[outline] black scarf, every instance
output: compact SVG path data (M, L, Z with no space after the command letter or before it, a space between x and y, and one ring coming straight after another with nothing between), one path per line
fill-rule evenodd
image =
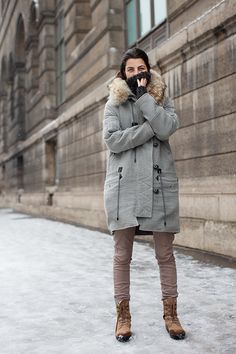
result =
M147 81L147 86L150 81L151 77L151 76L150 72L146 71L143 71L138 74L127 79L126 78L126 82L134 95L136 95L137 92L138 84L137 80L140 79L145 78Z

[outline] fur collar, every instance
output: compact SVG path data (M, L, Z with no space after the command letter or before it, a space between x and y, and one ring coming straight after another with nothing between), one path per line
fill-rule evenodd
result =
M110 96L109 94L109 99L114 105L118 106L122 104L128 100L129 96L133 94L126 82L126 81L120 78L115 78L109 86ZM151 78L150 82L147 87L147 91L159 104L163 104L164 99L165 97L165 93L166 85L163 78L162 78L160 74L153 70L150 70L151 76Z

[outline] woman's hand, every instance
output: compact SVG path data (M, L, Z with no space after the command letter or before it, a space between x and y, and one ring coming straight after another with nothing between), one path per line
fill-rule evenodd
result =
M141 86L146 87L147 85L147 79L145 78L140 78L142 79L137 79L138 86Z

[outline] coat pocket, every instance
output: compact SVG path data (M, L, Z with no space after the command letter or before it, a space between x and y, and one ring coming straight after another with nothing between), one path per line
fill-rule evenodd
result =
M120 197L120 182L122 178L122 173L123 167L119 167L117 173L117 175L114 175L110 178L108 177L105 182L104 189L104 196L105 208L108 215L113 215L113 217L116 213L116 219L119 220Z
M168 227L168 224L172 224L175 219L177 224L178 223L177 218L178 220L179 214L179 195L178 197L179 191L178 180L176 177L172 177L160 176L159 180L160 184L161 195L162 201L163 211L164 221L164 225Z
M172 193L178 192L178 178L176 177L167 177L162 175L161 178L162 184L164 191L171 194Z

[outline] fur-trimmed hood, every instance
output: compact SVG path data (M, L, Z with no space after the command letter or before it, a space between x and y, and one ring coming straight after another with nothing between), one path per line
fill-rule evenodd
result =
M119 106L125 102L126 102L130 95L134 95L133 94L126 82L126 81L120 78L115 78L109 86L109 92L110 90L109 99L113 105ZM147 92L160 104L162 104L164 100L165 94L166 85L163 78L162 78L160 74L155 71L151 69L150 71L151 75L151 79L150 82L147 87Z

